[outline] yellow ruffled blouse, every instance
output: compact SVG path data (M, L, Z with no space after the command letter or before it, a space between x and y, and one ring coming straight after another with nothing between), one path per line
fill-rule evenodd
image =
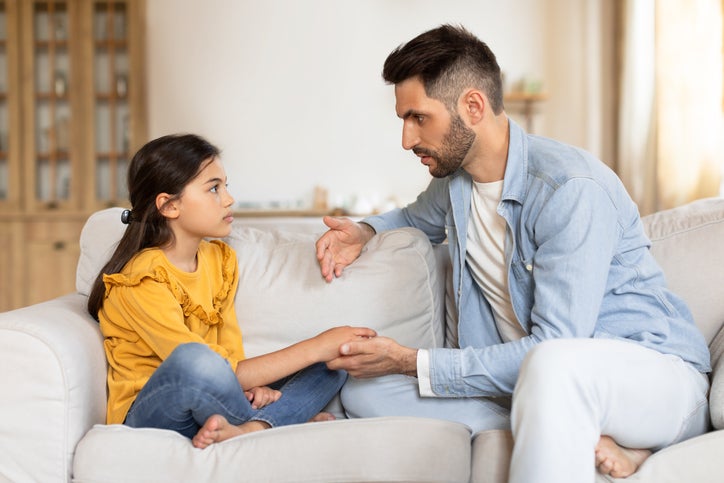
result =
M107 424L122 423L135 398L152 374L179 344L191 342L204 343L227 360L233 370L244 357L241 332L237 322L234 306L234 299L238 282L238 268L236 255L232 248L220 241L202 241L197 254L197 270L192 273L182 271L170 263L163 252L157 248L146 249L130 260L119 274L104 275L105 299L99 314L100 328L104 337L104 348L109 365L107 378L108 390Z

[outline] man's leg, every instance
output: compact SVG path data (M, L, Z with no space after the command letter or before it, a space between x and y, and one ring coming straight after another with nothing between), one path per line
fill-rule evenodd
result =
M392 375L371 379L355 379L350 377L343 387L341 393L341 401L349 418L388 416L415 416L449 420L462 423L470 427L473 433L481 430L496 429L510 429L510 419L508 409L486 398L424 398L420 396L416 378L402 375Z
M531 482L593 482L595 477L594 451L601 435L608 435L621 446L655 450L705 432L708 427L707 378L677 357L661 354L633 343L614 340L569 339L544 342L532 350L523 363L513 399L512 424L515 443L511 465L510 479L512 483Z

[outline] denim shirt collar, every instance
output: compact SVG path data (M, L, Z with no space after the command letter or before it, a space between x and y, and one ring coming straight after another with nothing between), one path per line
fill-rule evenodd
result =
M527 136L524 130L516 123L512 119L508 118L509 126L509 143L502 196L502 200L511 200L523 203L526 196L527 189L528 161L528 147Z

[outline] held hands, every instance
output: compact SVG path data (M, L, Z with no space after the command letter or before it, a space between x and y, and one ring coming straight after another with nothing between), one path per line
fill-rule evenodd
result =
M392 339L385 337L376 337L351 341L341 345L339 349L339 357L327 362L327 368L334 370L345 369L351 376L359 378L367 378L393 374L403 374L413 376L417 376L417 350L402 346Z
M318 352L317 360L324 362L329 361L338 357L340 353L340 347L354 341L358 341L376 337L376 332L372 329L361 327L340 326L333 328L327 330L314 337Z
M266 386L257 386L245 391L244 392L253 409L260 409L278 400L282 394L280 391L272 389Z
M326 216L322 220L330 228L316 243L316 255L320 265L322 275L327 282L331 282L333 278L341 276L344 268L350 264L358 257L367 241L374 236L374 230L368 225L354 222L347 218L337 218Z

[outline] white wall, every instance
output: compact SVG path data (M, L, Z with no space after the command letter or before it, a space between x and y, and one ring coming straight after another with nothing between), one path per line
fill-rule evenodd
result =
M240 201L293 205L310 203L314 186L320 185L329 189L331 202L351 202L356 195L380 202L392 196L401 204L411 201L430 180L426 170L413 154L403 151L400 144L400 121L395 117L393 89L383 83L380 73L385 57L394 47L441 23L461 23L491 46L509 81L528 75L555 80L556 84L548 86L552 96L536 120L536 131L581 145L590 141L579 107L589 93L571 86L580 84L584 47L579 45L587 27L571 19L571 15L587 17L600 0L585 0L581 8L576 0L354 0L149 0L147 4L149 130L151 138L173 132L197 132L221 147L233 195ZM555 117L548 104L563 112Z

